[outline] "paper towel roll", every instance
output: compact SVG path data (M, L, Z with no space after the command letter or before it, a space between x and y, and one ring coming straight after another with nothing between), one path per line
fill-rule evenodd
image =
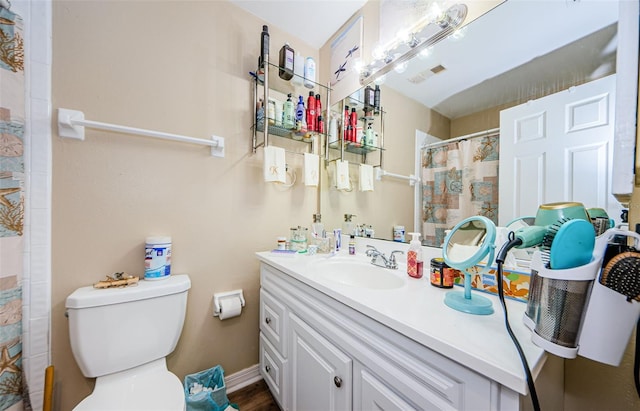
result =
M238 295L237 296L221 299L220 303L221 311L219 317L222 321L223 320L241 315L242 303Z

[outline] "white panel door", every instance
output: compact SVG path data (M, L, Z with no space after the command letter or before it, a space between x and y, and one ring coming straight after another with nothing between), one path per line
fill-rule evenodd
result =
M500 117L499 225L503 226L515 218L523 216L535 216L539 204L567 201L579 201L587 208L597 207L607 210L610 217L620 222L621 206L611 194L611 177L614 134L615 96L615 75L597 80L502 111Z
M350 410L352 402L352 360L316 331L294 314L289 315L292 336L290 357L291 371L291 395L290 410L295 411L321 411Z

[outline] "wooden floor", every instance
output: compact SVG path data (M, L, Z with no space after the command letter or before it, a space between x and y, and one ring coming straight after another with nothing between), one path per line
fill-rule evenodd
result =
M260 380L260 381L243 388L228 395L229 401L238 405L240 411L281 411L271 394L264 380Z

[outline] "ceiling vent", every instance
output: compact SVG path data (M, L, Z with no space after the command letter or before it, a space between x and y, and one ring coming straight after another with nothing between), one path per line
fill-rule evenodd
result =
M429 70L432 72L432 73L437 74L447 69L443 66L439 64L440 65L435 66Z
M407 78L407 81L413 84L418 84L423 82L430 77L443 71L447 69L440 64L435 66L428 70L423 71L411 77Z

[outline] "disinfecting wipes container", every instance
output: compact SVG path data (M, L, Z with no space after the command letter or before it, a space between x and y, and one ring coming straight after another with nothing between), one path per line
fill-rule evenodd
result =
M165 236L158 236L154 237L146 237L145 256L145 280L155 280L168 278L170 274L171 262L171 237Z

